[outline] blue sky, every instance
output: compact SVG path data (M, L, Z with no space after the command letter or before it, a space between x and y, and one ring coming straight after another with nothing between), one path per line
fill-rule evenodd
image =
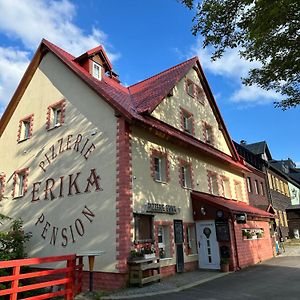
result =
M280 97L272 92L267 92L255 87L242 87L240 77L246 75L252 64L239 59L237 51L228 51L221 60L213 63L210 60L210 49L201 49L201 37L196 37L191 34L192 20L194 12L187 9L176 0L123 0L115 1L93 0L59 0L55 1L37 0L15 1L0 0L0 114L2 114L41 39L45 38L73 54L78 55L99 44L103 44L123 84L129 85L146 78L183 61L193 56L198 55L210 85L232 138L239 142L242 138L249 143L266 140L274 159L292 158L300 166L300 155L299 148L300 140L298 130L300 107L283 112L273 107L273 101Z

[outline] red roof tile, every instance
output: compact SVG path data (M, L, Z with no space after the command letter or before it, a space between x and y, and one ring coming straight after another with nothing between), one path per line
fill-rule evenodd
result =
M204 79L204 84L209 93L208 97L218 121L224 129L229 144L232 142L228 133L217 106L214 100L197 57L191 59L175 66L143 81L129 87L125 87L118 82L106 76L101 81L95 78L77 62L78 58L76 58L62 49L44 39L38 49L21 82L23 87L28 83L29 74L34 72L42 55L46 54L45 49L53 53L80 78L85 82L104 100L129 120L135 120L142 123L149 128L154 128L175 139L180 140L213 157L240 169L246 168L239 159L233 144L232 147L233 158L220 151L156 119L141 113L150 112L160 103L183 76L196 64L198 65L201 75ZM18 95L20 89L18 88L12 100L0 121L0 133L3 131L20 98ZM86 52L87 55L103 49L100 46Z
M211 205L212 206L222 209L229 212L236 213L245 213L249 215L253 215L261 217L270 218L274 218L274 215L269 213L265 211L249 205L247 203L240 201L230 200L220 196L216 196L209 194L200 192L193 191L191 194L192 201L199 202L204 202Z
M138 112L146 112L144 111L152 112L155 108L166 96L169 93L179 80L181 80L187 73L195 64L198 59L199 58L195 57L191 59L179 64L160 73L145 80L133 85L129 87L129 90L135 103Z

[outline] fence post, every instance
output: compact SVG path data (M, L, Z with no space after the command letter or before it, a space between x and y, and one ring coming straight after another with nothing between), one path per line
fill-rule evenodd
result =
M13 267L13 275L17 277L12 281L11 286L12 292L10 296L10 300L17 300L18 288L19 283L19 279L18 275L20 274L20 266L17 266Z
M65 296L65 300L72 300L74 299L75 281L75 275L76 257L73 258L68 260L67 263L67 267L70 268L70 272L69 270L67 276L70 282L67 284L66 285L67 292Z
M82 292L82 288L83 274L83 256L79 256L78 259L79 259L78 266L76 269L77 270L76 275L77 282L76 283L77 287L76 285L77 290L76 288L76 294L78 294Z

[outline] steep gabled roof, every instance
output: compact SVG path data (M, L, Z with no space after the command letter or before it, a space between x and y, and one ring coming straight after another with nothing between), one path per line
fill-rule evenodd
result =
M250 144L243 144L243 148L244 147L253 153L257 155L260 155L266 153L268 160L272 160L272 157L267 144L266 141L260 141L262 142L258 142Z
M144 113L146 112L151 113L155 108L170 92L174 87L187 73L195 64L199 58L195 57L191 59L179 64L164 71L156 75L144 80L129 87L129 91L132 96L138 112L140 113Z
M195 57L189 60L156 75L128 88L109 77L103 75L103 80L99 80L95 78L84 68L78 63L78 59L57 46L44 39L43 39L25 73L18 87L0 121L0 137L10 118L18 104L32 77L43 57L46 53L51 52L105 101L115 109L117 113L122 114L129 122L141 122L149 128L154 128L169 137L181 140L193 147L206 153L215 158L220 159L224 162L236 168L247 170L242 160L238 155L227 130L202 69L199 60ZM207 97L220 128L223 131L225 139L232 153L232 157L194 138L189 137L184 133L148 115L147 112L151 112L168 94L171 90L178 82L195 65L201 79ZM98 47L88 51L83 55L90 55L102 49Z

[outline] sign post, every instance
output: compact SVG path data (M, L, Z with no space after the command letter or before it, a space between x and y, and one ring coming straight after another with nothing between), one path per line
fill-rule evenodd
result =
M92 292L93 290L93 274L94 268L95 256L100 256L104 254L106 252L104 251L85 251L78 253L77 256L86 256L88 257L89 267L89 291Z

